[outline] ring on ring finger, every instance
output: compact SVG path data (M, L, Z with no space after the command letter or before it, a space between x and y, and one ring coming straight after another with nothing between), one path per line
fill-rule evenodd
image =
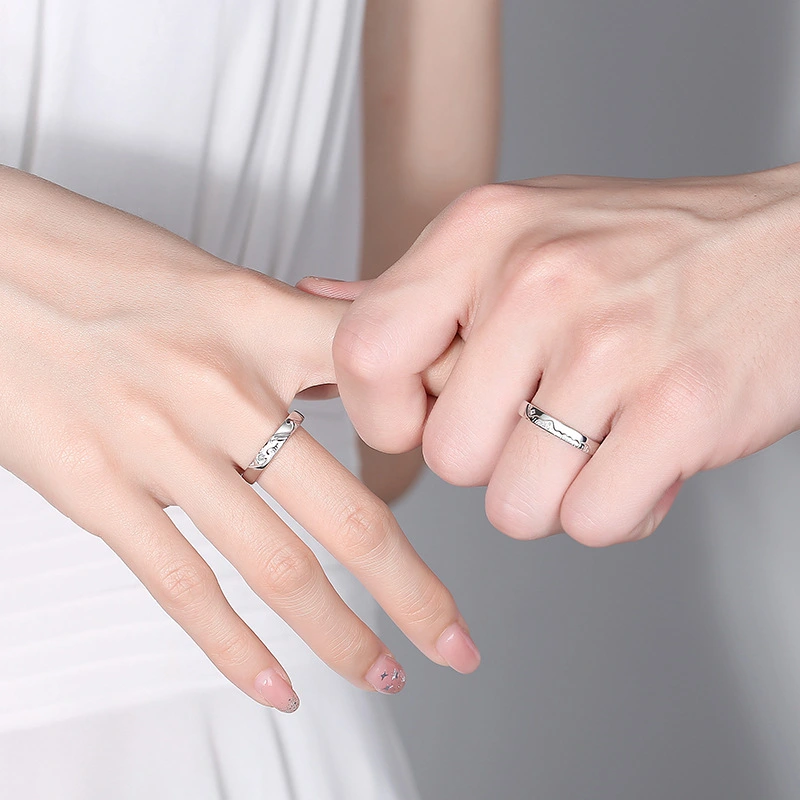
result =
M527 419L533 424L590 456L594 454L602 442L594 440L543 411L529 402L523 402L519 410L520 416Z
M242 474L243 479L251 484L255 482L264 468L271 462L286 442L304 420L304 415L293 409L275 432L259 450Z

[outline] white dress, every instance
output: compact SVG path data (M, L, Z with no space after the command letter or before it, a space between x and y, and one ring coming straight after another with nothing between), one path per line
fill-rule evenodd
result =
M217 255L290 282L314 273L349 278L356 276L360 217L360 153L358 76L363 0L6 0L0 4L0 162L29 171L160 224ZM251 591L176 508L169 514L215 569L232 604L289 669L304 703L291 717L261 707L232 688L103 543L79 529L13 475L0 469L0 797L18 800L121 800L151 798L310 800L412 800L416 795L404 756L386 711L390 699L356 690L328 669ZM352 431L338 402L304 406L308 429L353 470L358 466ZM373 627L377 607L357 582L319 546L314 549L345 600Z

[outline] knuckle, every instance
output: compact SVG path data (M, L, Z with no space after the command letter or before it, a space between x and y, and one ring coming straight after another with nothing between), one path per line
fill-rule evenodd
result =
M243 637L233 632L218 635L214 644L207 650L207 654L212 661L223 670L242 666L247 664L253 659L253 650L249 642Z
M62 478L84 481L99 477L105 474L109 466L105 450L101 443L92 436L82 433L69 434L61 441L59 446L49 451L48 455L51 460L50 466L55 469Z
M452 614L455 608L455 604L450 594L435 577L430 577L422 582L414 584L399 602L399 612L405 626L416 629L426 629L434 626L444 617Z
M325 628L325 642L324 659L327 664L337 670L350 670L361 662L370 649L372 643L370 635L362 629L360 625L354 621L352 624L337 617L335 620L331 618L330 625Z
M385 325L366 315L355 316L351 314L343 319L336 332L333 343L333 357L337 370L341 370L361 381L368 383L376 383L383 379L391 369L394 362L393 354L389 342Z
M213 304L212 312L221 307L236 308L238 313L229 319L236 319L236 324L240 326L243 319L262 319L265 302L272 299L272 291L277 285L268 277L254 270L238 266L234 267L227 266L221 269L216 269L208 273L205 280L206 286L211 292L208 296L217 298L222 302Z
M520 240L507 262L506 271L506 292L518 301L522 299L547 298L548 305L562 303L574 295L579 287L582 295L586 289L585 273L589 257L584 246L576 238L563 237L549 240L543 243L532 243L524 238Z
M113 477L115 473L114 466L101 442L89 435L75 433L66 435L58 442L58 446L51 449L46 454L44 467L47 474L58 476L58 480L50 484L48 498L59 510L83 528L102 538L110 519L108 500L114 489Z
M589 547L598 548L610 546L627 540L627 531L620 531L610 520L604 519L601 514L591 514L585 507L575 506L566 499L561 508L561 524L564 531L574 540Z
M127 415L130 426L143 443L156 446L162 451L177 439L175 425L162 408L154 402L139 399L131 401L128 407Z
M111 434L113 438L109 449L113 454L112 473L117 474L124 472L136 476L136 481L146 488L151 494L165 500L170 497L179 476L196 467L196 455L185 450L186 436L180 429L178 420L154 399L130 395L126 407L120 410L117 418L119 423ZM165 469L165 465L171 465L171 469ZM179 464L182 469L174 470Z
M474 186L462 192L451 201L441 213L430 222L417 241L422 243L435 235L439 240L458 244L458 248L463 248L465 239L473 238L477 235L496 236L498 231L507 231L513 219L530 213L531 198L536 196L536 191L522 184L502 183L494 183Z
M212 604L217 584L216 578L210 568L206 565L189 561L179 561L170 564L161 570L158 576L162 605L169 611L198 616L204 614Z
M632 332L627 325L615 323L611 318L584 326L580 331L576 332L570 348L569 369L578 375L591 378L609 374L609 370L615 370L631 360L634 343Z
M453 200L448 209L448 215L455 217L456 221L466 222L470 224L483 223L488 225L496 222L506 216L510 206L517 205L523 196L527 198L532 194L530 190L519 185L502 183L492 183L472 187L464 191Z
M393 523L394 518L388 507L375 497L353 498L341 508L334 522L336 533L336 540L349 562L357 564L372 561L379 558L390 544L395 527Z
M313 584L317 576L318 565L311 551L299 543L295 545L283 545L272 551L260 560L259 574L261 587L267 594L286 598L303 594L308 591Z
M721 409L723 397L721 371L712 358L692 358L674 362L660 371L652 381L644 388L641 398L648 414L654 419L670 425L675 417L702 419L706 428L717 420L722 419Z
M586 178L580 175L561 173L563 174L552 174L538 177L524 182L528 185L544 188L571 188L584 182Z
M567 235L550 238L534 248L535 264L539 272L546 276L551 272L556 275L571 275L575 270L592 262L591 251L580 237Z
M486 495L485 508L488 521L500 532L512 538L520 540L532 540L543 536L550 532L548 527L538 524L528 505L519 498L505 492L500 494L491 490L491 485Z
M206 402L230 402L234 387L230 372L226 372L217 365L210 361L194 361L182 364L180 373L183 391Z
M429 422L423 433L423 456L426 464L435 474L451 485L460 486L472 486L485 485L488 479L487 470L481 459L473 453L467 442L466 436L461 436L457 432L443 431Z

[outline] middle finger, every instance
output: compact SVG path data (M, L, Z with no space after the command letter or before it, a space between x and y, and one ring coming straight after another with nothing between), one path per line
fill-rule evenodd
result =
M288 623L319 657L340 674L361 688L393 693L401 690L406 679L402 668L392 657L389 650L361 619L348 607L333 587L313 553L241 477L229 464L222 464L214 474L186 482L179 503L195 524L231 564L237 569L248 584L278 615ZM394 680L380 679L384 673L394 676Z
M300 428L292 437L290 453L283 451L263 472L259 482L294 519L305 528L336 558L353 573L412 642L433 661L464 673L473 672L481 660L451 594L417 553L400 528L389 508L309 434Z

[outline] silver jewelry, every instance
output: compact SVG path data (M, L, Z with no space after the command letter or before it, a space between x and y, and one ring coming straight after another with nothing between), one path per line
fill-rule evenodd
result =
M303 423L304 415L293 409L284 421L259 451L241 475L248 483L253 484L261 472L274 458L294 431Z
M539 427L570 445L584 452L590 456L595 453L600 443L584 435L560 421L552 417L540 409L528 402L524 402L520 408L520 415Z

